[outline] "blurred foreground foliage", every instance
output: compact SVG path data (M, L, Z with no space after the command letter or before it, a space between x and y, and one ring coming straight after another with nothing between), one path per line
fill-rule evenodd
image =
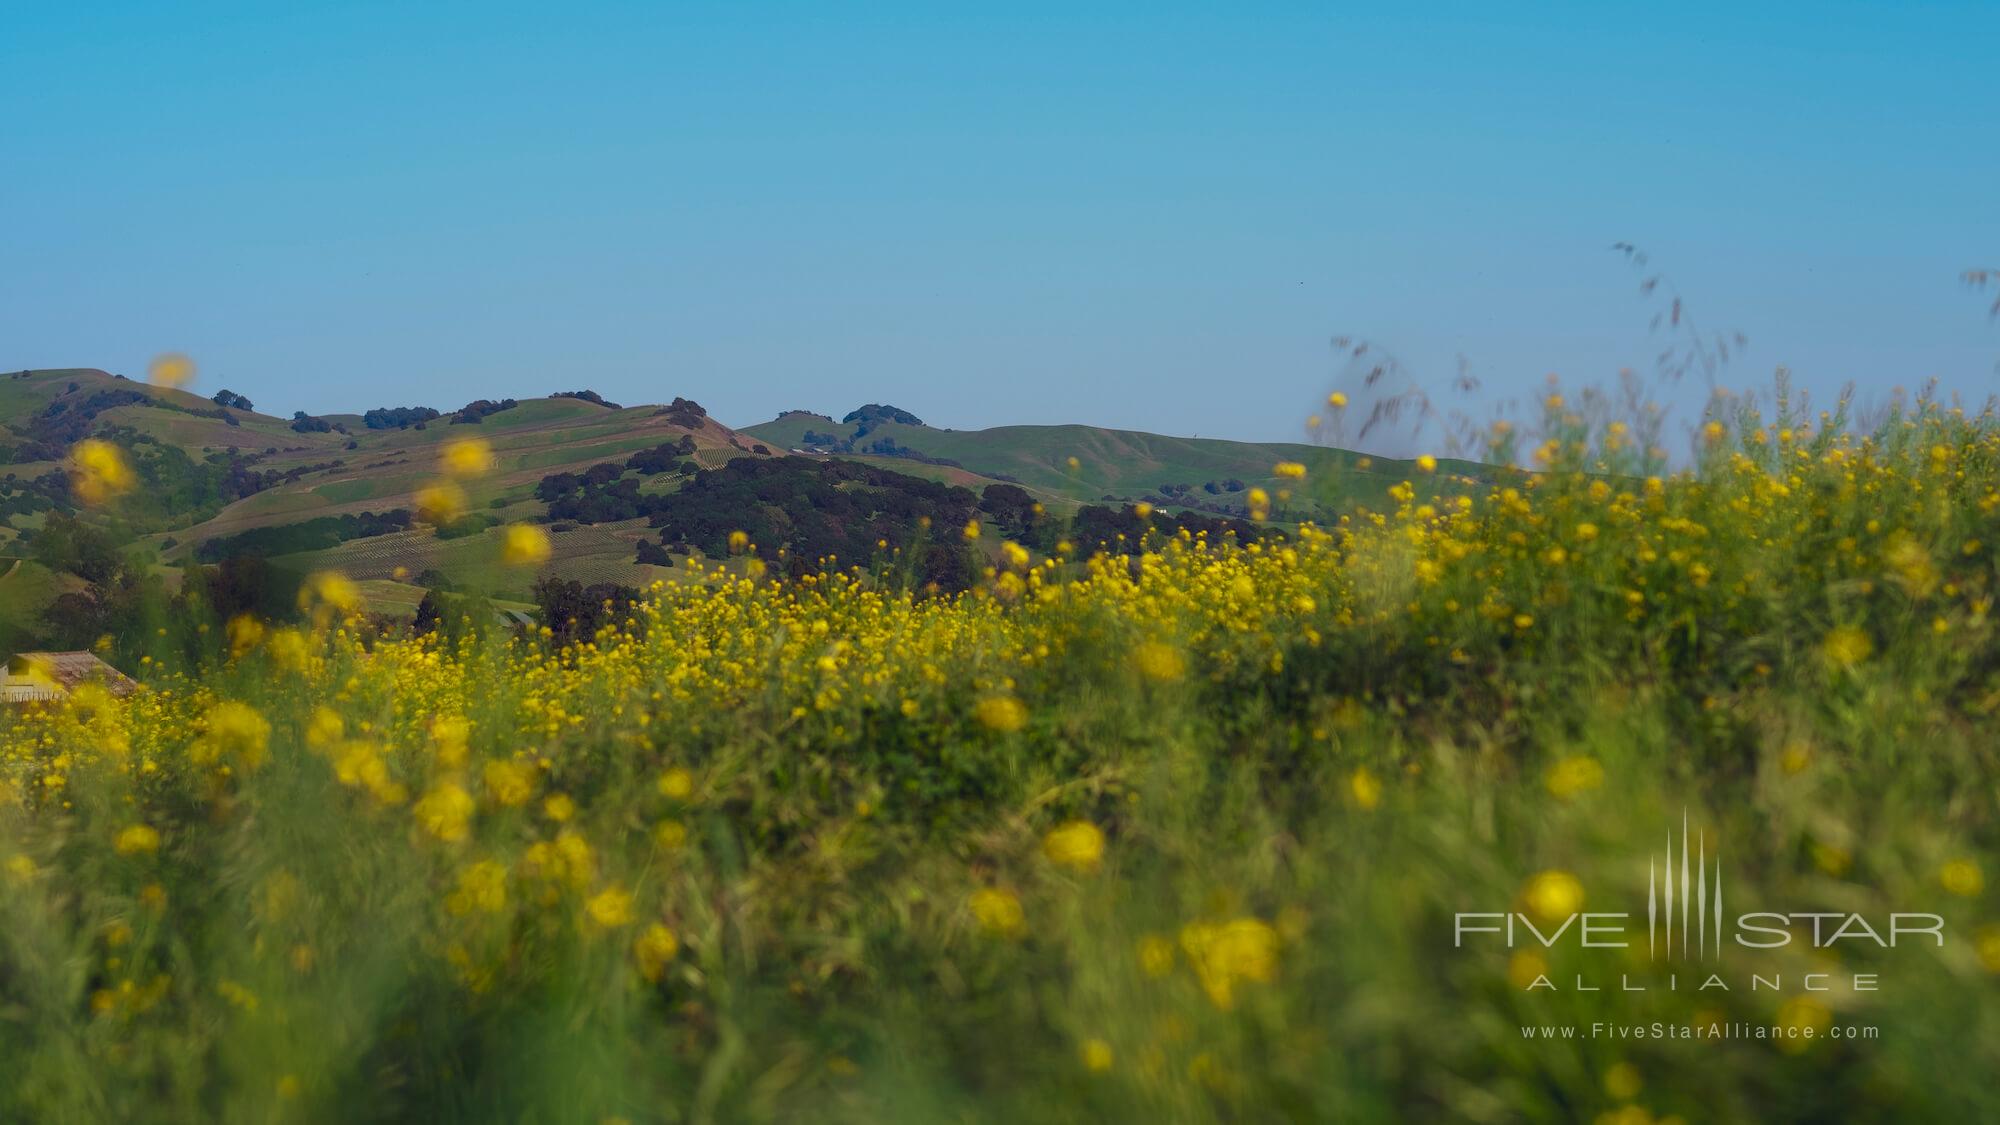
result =
M588 639L374 629L338 575L308 580L303 625L237 616L200 663L146 662L128 699L95 688L0 715L0 1117L39 1120L1573 1120L1988 1119L2000 1115L2000 928L1983 873L2000 863L1994 782L2000 661L1993 619L2000 423L1923 403L1857 435L1838 419L1717 417L1693 468L1665 475L1623 426L1586 424L1553 399L1536 469L1474 483L1421 475L1393 491L1399 506L1261 544L1155 534L1136 555L1015 546L966 594L916 598L859 571L775 581L728 573L661 587ZM1726 862L1732 902L1783 911L1936 911L1948 920L1945 946L1730 949L1728 992L1667 990L1662 967L1614 949L1452 946L1456 911L1641 910L1646 862L1685 811ZM1523 1024L1715 1020L1796 1027L1880 1026L1866 1041L1525 1040ZM1751 991L1751 973L1879 973L1879 991Z

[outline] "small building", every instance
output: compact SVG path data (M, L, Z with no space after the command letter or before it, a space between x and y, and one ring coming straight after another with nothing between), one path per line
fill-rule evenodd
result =
M128 696L138 689L137 683L89 652L24 652L15 654L7 660L4 674L0 674L0 703L28 703L62 699L85 682L98 682L116 697Z

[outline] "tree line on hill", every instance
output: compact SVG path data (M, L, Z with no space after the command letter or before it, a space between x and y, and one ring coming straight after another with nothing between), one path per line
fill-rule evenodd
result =
M412 524L413 514L405 508L378 513L367 511L356 514L317 517L296 523L256 528L203 540L196 549L196 557L204 562L217 562L240 556L269 557L329 549L349 540L372 537L408 530Z
M364 425L371 430L427 429L429 423L445 416L440 410L424 406L393 407L371 409L363 414ZM486 417L516 408L520 403L511 397L499 400L479 399L467 404L451 414L450 424L481 424ZM290 427L297 432L348 432L346 426L297 410ZM594 390L554 392L548 397L586 401L614 410L622 409L621 405L606 400ZM239 395L233 398L241 402L224 402L223 396L231 393L224 390L215 398L218 403L246 410L252 409L248 400ZM676 398L676 406L687 401Z

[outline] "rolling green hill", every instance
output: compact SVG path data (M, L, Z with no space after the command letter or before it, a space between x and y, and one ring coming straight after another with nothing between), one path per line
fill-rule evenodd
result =
M1273 493L1297 484L1273 475L1274 465L1286 461L1304 464L1314 482L1334 482L1315 493L1331 496L1337 505L1382 505L1388 488L1416 474L1412 462L1371 458L1349 451L1299 443L1251 443L1216 439L1184 438L1082 425L1022 425L963 431L893 420L876 421L856 438L859 422L836 422L827 416L794 411L768 422L743 428L742 432L778 450L825 453L874 450L879 443L951 463L970 473L1017 483L1033 491L1074 502L1144 499L1162 505L1180 504L1241 515L1247 487L1262 487ZM1441 461L1444 471L1483 476L1487 469L1471 462ZM807 440L807 434L843 438L839 444ZM1160 489L1190 486L1185 493L1164 494Z
M686 460L710 469L737 457L768 456L760 444L701 414L652 405L617 408L571 396L524 400L470 424L452 424L452 413L404 428L370 428L361 413L323 416L329 430L295 429L291 421L250 410L226 409L199 395L128 380L92 368L0 373L0 553L3 572L50 513L74 509L60 483L67 447L83 436L110 437L127 448L144 479L113 513L91 513L141 537L167 566L199 558L204 544L260 529L297 529L316 519L414 510L421 490L440 480L440 456L447 443L472 436L492 445L492 470L462 482L467 516L496 524L540 518L547 508L533 494L544 475L576 471L685 439L694 445ZM480 568L498 556L498 530L440 537L430 526L349 541L321 549L271 556L287 568L349 567L386 610L406 614L423 591L399 581L432 568L452 575ZM633 545L646 531L643 526L618 533L595 527L554 533L552 558L539 575L506 574L510 594L522 595L535 577L552 576L591 582L645 583L665 569L635 563ZM55 590L46 572L34 567L7 580L5 634L23 633Z
M998 482L1017 484L1059 518L1090 504L1149 502L1158 507L1244 517L1250 489L1299 490L1279 514L1295 518L1358 505L1382 506L1389 486L1415 475L1411 465L1313 445L1182 438L1080 425L1010 426L970 431L936 429L893 407L868 407L843 422L797 411L737 432L691 404L616 406L571 395L483 404L477 423L456 423L450 403L438 417L376 411L293 421L85 368L0 374L0 556L0 573L33 551L32 539L52 515L79 511L63 474L69 448L82 437L109 438L126 449L142 480L113 510L81 514L149 547L156 571L177 583L180 565L248 552L295 571L332 567L352 575L384 614L406 617L423 591L413 583L427 570L520 601L539 577L632 585L679 577L680 568L638 563L638 543L657 538L645 519L599 514L583 525L554 516L536 488L544 480L670 445L672 463L713 470L735 459L803 454L848 460L979 492ZM438 482L444 447L469 436L491 446L491 470L463 481L464 517L445 533L412 517L422 491ZM26 562L0 582L0 639L32 635L41 607L68 586L53 573ZM525 521L549 525L553 550L535 574L498 567L502 524ZM679 489L692 477L663 471L634 481L639 498ZM1274 466L1287 460L1308 466L1308 486L1274 475ZM1452 462L1445 467L1480 475L1482 467Z

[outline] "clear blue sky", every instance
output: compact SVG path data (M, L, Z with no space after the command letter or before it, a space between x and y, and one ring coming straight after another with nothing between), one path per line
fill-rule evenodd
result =
M1493 392L1532 392L1546 372L1599 381L1654 354L1633 274L1605 248L1618 239L1646 246L1706 321L1753 338L1732 380L1759 384L1781 362L1817 391L1853 379L1874 392L1935 376L1977 398L1994 385L2000 333L1958 271L2000 262L1999 4L1805 4L1089 5L270 4L0 3L0 367L99 366L136 375L164 349L196 356L205 391L228 385L274 412L430 404L589 387L626 402L696 397L723 421L746 425L793 406L840 413L865 401L891 401L944 426L1071 421L1246 438L1288 438L1337 372L1326 341L1339 332L1375 338L1440 387L1462 353Z

